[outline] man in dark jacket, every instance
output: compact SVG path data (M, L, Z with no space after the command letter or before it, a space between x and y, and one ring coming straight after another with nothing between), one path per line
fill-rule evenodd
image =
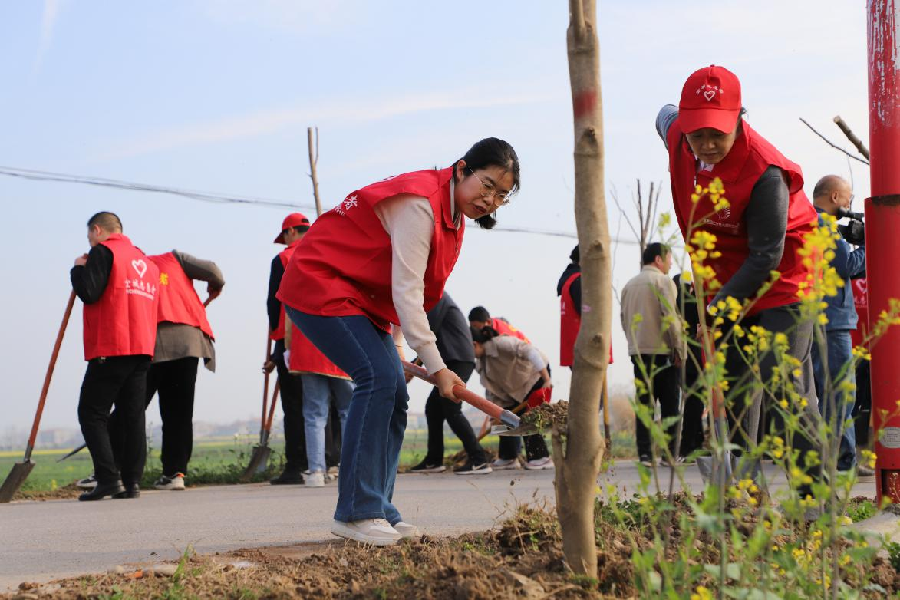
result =
M855 430L852 425L848 427L844 423L851 415L855 402L855 392L844 393L841 389L841 383L848 382L855 385L855 371L850 366L852 350L851 333L856 327L858 319L854 303L851 280L865 276L865 248L861 246L854 251L845 239L836 240L834 256L830 263L844 283L835 296L827 297L825 339L819 339L819 328L812 347L812 355L816 387L820 411L827 421L832 422L836 414L839 420L832 423L833 431L842 431L837 466L839 471L851 470L856 462L856 449ZM813 200L816 210L819 214L819 227L824 224L823 213L836 217L840 210L849 210L853 197L850 185L838 175L828 175L819 180L814 189Z
M443 424L445 419L454 433L461 440L468 457L466 464L454 470L455 474L485 474L493 472L487 461L484 450L479 444L468 420L461 413L462 404L441 396L436 386L427 399L425 410L428 432L427 453L422 462L412 468L410 472L441 472L447 470L443 463ZM468 381L475 367L475 358L469 323L448 293L444 292L443 297L427 314L430 328L437 338L436 343L441 356L449 369L458 375L464 382Z

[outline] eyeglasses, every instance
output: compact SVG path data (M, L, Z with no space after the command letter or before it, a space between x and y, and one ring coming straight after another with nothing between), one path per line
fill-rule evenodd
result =
M509 203L511 192L507 191L502 192L498 191L493 183L487 182L477 175L474 170L468 168L469 172L480 182L483 188L480 195L485 199L491 199L495 202L499 202L499 205L503 206Z

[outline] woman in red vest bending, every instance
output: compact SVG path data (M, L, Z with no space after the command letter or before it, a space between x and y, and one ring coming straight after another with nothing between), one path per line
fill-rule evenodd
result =
M710 306L731 296L749 307L741 324L747 331L753 325L787 335L789 351L803 366L790 376L796 392L807 401L805 410L796 403L789 410L805 411L814 424L816 403L810 356L813 322L800 318L798 290L810 273L798 253L805 235L813 231L818 216L804 192L801 167L789 160L742 119L740 80L725 68L713 65L694 72L684 84L679 108L669 105L660 110L656 128L668 148L672 195L678 223L687 243L697 231L716 235L715 251L705 263L713 268L721 287L705 299ZM761 394L747 393L752 372L732 342L726 351L726 365L731 392L726 402L731 438L745 448L756 441ZM722 183L729 206L717 210L709 193L697 193L697 189L706 190L717 177ZM768 384L775 365L775 353L767 352L759 363L761 380ZM776 432L783 432L783 415L774 405L774 397L766 395ZM803 458L814 445L804 434L793 438L793 447L800 450ZM779 276L762 295L763 286L772 280L771 271L777 271Z
M332 534L379 546L419 534L416 527L404 522L391 501L407 416L408 395L401 365L403 336L416 352L446 398L454 398L453 387L465 383L443 363L425 313L437 303L459 255L467 216L488 229L496 223L492 215L519 188L519 163L514 149L504 140L488 138L478 142L449 168L406 173L365 187L348 195L343 202L317 220L299 245L286 268L278 295L289 317L324 355L350 376L356 385L345 425L339 479L339 494Z

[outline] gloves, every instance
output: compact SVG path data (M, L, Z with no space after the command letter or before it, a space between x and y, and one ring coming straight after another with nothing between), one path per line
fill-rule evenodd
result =
M289 370L290 366L290 357L291 353L289 349L285 350L283 356L285 365Z

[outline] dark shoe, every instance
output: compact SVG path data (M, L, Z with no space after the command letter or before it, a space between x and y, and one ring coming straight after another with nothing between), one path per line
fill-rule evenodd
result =
M79 501L87 501L100 500L108 496L114 496L125 493L125 488L120 480L116 480L115 482L104 484L98 483L96 487L91 491L83 493L78 497Z
M113 496L114 499L136 499L140 497L140 486L136 483L124 484L125 491L114 495Z
M652 467L656 465L651 455L640 455L639 459L639 463L647 467Z
M439 463L432 463L426 459L409 469L409 472L414 473L438 473L443 472L447 469L445 466Z
M477 464L470 460L465 465L453 469L454 473L458 475L479 474L489 474L493 471L491 465L484 462Z
M271 485L299 485L304 483L303 475L299 472L291 471L284 471L277 477L269 481Z

